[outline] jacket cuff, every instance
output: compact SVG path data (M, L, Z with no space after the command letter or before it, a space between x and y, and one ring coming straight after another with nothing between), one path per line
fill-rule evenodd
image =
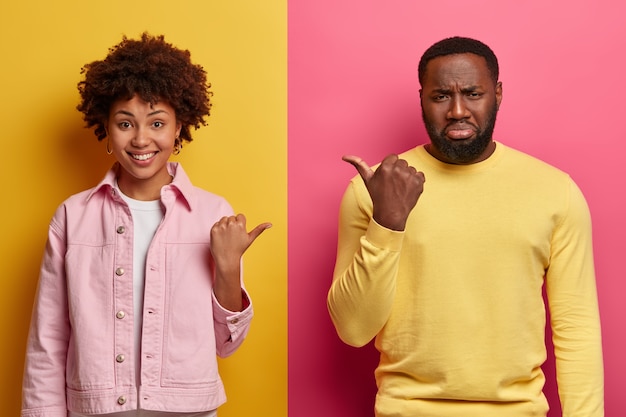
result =
M215 321L222 324L226 324L231 331L232 332L242 325L244 323L248 323L252 317L253 312L251 300L246 290L242 288L242 295L243 311L231 311L221 306L214 293L212 294L213 300L213 312Z

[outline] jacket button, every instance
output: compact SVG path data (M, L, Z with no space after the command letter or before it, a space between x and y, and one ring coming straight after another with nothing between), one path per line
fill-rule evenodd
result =
M123 268L120 267L116 269L115 274L118 276L122 276L125 272Z
M237 318L235 318L231 320L230 323L233 324L237 324L239 321L239 319Z
M123 234L125 231L125 227L123 226L119 226L116 230L118 234Z
M117 399L117 403L120 405L124 405L126 402L127 401L125 396L121 396Z
M123 319L125 316L125 312L123 311L118 311L116 314L116 318L121 319Z
M120 363L124 362L125 358L126 357L122 354L120 354L116 356L116 362Z

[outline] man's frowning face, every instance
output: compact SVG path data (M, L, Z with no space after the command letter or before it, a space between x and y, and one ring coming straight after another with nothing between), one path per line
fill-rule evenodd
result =
M500 82L494 82L484 58L471 53L464 53L437 57L428 62L420 91L423 119L432 144L427 149L436 158L444 162L456 164L468 164L485 160L494 150L492 138L497 113L502 97L502 86Z

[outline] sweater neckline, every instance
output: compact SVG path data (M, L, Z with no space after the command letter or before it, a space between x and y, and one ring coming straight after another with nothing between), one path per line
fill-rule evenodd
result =
M424 144L415 148L414 149L414 154L424 163L439 171L456 172L476 172L491 168L497 164L505 152L506 146L498 142L494 141L495 145L495 150L489 157L482 161L470 164L452 164L441 161L432 156L426 149Z

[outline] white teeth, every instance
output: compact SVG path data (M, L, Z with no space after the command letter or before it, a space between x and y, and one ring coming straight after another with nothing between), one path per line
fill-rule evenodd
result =
M139 160L143 161L148 159L155 155L156 153L152 152L154 153L142 154L141 155L131 154L131 155L133 159Z

